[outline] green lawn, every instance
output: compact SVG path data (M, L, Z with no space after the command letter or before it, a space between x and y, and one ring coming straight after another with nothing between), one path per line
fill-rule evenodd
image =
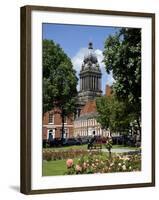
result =
M56 161L43 161L43 167L42 172L43 176L60 175L64 175L64 174L66 171L66 166L65 162L67 161L63 160L58 160Z
M77 149L81 149L86 150L87 149L87 145L72 145L74 146L69 146L59 147L45 148L43 149L52 150L58 150L56 151L64 150Z
M138 147L134 147L121 145L113 145L113 147L111 148L115 149L119 149L117 148L124 149L133 149L131 150L135 149L134 150L140 149Z
M59 175L63 175L65 174L67 170L66 165L66 160L58 160L54 161L43 161L43 167L42 172L43 176L50 176ZM77 159L74 159L74 163L78 162L77 161Z
M87 150L87 146L89 145L86 144L84 145L76 145L72 146L60 147L44 148L44 150L54 150L58 151L63 150L78 149L80 149ZM139 148L127 146L121 145L113 145L113 147L111 148L115 149L120 148L125 149L123 148L128 149L134 149L134 150ZM105 148L104 144L102 148L104 149Z
M44 160L43 163L42 172L43 176L50 176L59 175L63 175L65 174L67 170L66 165L66 160L56 160L48 161ZM64 147L50 148L44 148L44 150L55 151L65 151L73 149L80 149L87 150L87 145L80 145L76 146L68 146ZM128 149L126 148L133 149L139 149L135 147L131 147L122 145L113 145L113 149L119 149L117 148L124 149ZM108 156L108 154L107 152L103 152L104 155L107 156ZM77 159L76 157L76 159L74 159L74 162L76 165L78 157ZM103 149L105 149L105 147L103 144ZM113 153L112 154L113 156Z

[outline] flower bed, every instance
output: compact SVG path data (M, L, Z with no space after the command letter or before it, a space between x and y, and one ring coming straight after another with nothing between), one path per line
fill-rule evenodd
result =
M67 174L82 174L99 173L103 173L120 172L141 171L141 156L139 155L115 155L108 159L107 157L101 154L102 155L95 155L89 154L88 156L84 156L79 159L78 158L78 162L75 166L73 159L68 159L66 162L67 170Z
M78 150L70 149L69 150L61 151L45 150L43 150L43 160L51 161L52 160L57 160L73 158L77 158L85 156L88 156L90 153L86 150L82 150L76 149ZM98 151L92 151L92 154L95 155L100 155L103 153L100 150Z

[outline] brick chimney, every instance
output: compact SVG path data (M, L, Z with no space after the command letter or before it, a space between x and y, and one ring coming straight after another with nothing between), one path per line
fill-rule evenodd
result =
M107 83L105 90L105 95L107 96L111 96L111 91L112 93L111 85L110 87Z

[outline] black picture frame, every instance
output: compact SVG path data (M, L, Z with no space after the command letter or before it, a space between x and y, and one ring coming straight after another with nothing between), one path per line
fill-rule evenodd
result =
M120 11L84 9L74 8L51 7L41 6L25 6L21 8L21 156L20 154L21 160L21 182L20 191L25 194L34 194L53 193L70 192L95 190L118 189L123 188L127 188L148 187L155 186L155 14L151 13L127 12ZM67 188L62 188L54 189L56 188L48 189L36 190L32 190L31 185L31 150L32 152L31 145L31 125L32 127L31 118L31 89L32 85L31 80L31 39L32 41L31 34L31 13L36 10L37 11L41 11L71 13L82 13L80 14L86 13L90 15L94 14L99 15L106 15L140 17L147 17L152 19L152 31L151 29L152 37L152 54L151 52L152 60L152 95L152 134L151 132L152 142L151 153L152 158L151 163L151 182L147 183L140 183L119 185L105 185L85 187Z

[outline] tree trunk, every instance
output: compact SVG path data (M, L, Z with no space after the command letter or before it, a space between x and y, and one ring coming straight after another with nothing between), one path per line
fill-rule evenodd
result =
M109 136L112 137L112 134L110 129L109 132Z
M140 122L141 121L137 120L138 127L140 138L141 141L141 129Z
M61 138L63 141L64 137L64 130L65 132L64 125L64 121L65 117L62 113L61 115L62 123L62 128L61 132L62 130L61 134Z
M109 149L109 159L111 159L111 149Z

